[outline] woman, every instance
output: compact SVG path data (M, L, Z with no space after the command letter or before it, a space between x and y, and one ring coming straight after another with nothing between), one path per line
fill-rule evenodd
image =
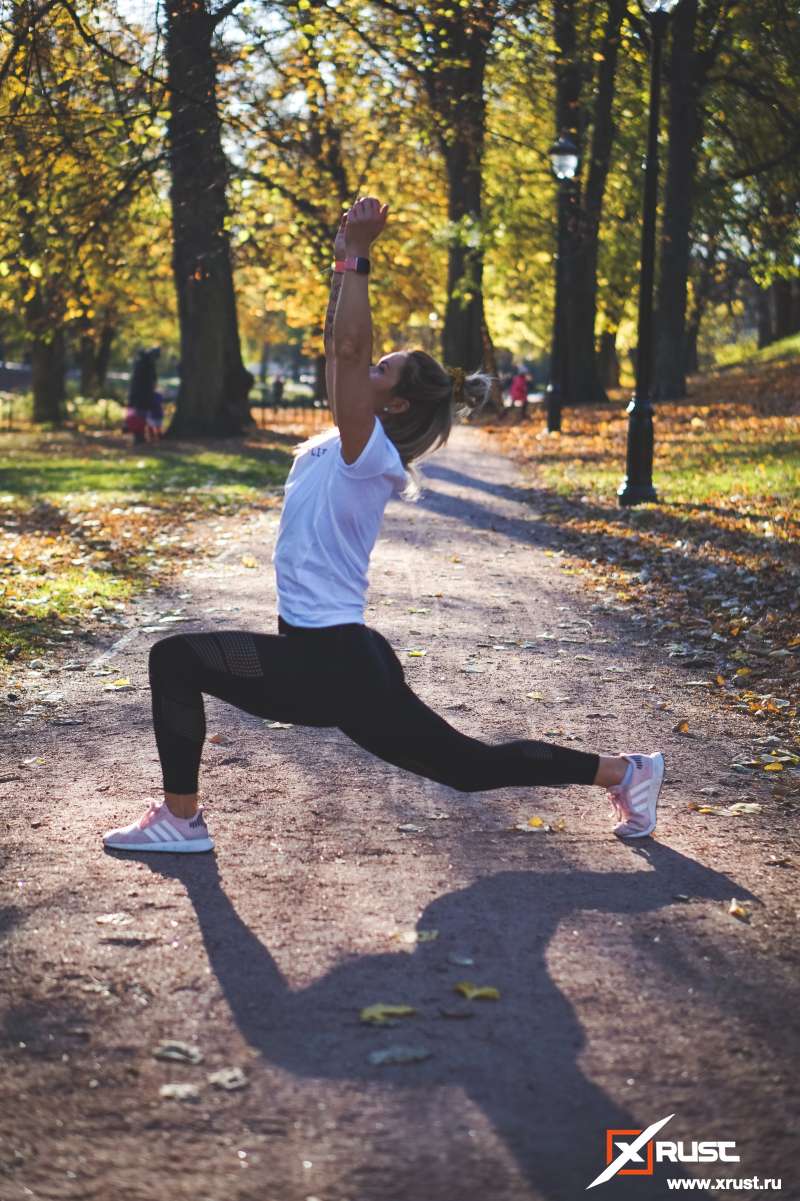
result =
M334 247L336 264L325 330L329 392L335 427L301 446L289 475L275 555L279 615L277 636L234 631L173 636L154 644L149 658L155 735L163 772L164 802L153 805L139 821L103 836L106 847L140 851L207 851L213 847L197 795L199 765L205 734L203 693L215 696L257 716L297 724L338 727L354 741L387 762L467 793L512 786L593 785L607 789L618 819L614 832L623 837L643 837L655 828L657 800L663 777L662 755L598 755L527 739L492 746L458 732L423 703L405 683L402 666L386 640L363 622L368 563L389 497L409 489L407 469L420 456L447 441L454 411L483 401L489 389L490 377L445 369L422 350L390 353L372 366L372 332L368 293L369 249L386 225L388 206L368 197L357 201L343 220Z

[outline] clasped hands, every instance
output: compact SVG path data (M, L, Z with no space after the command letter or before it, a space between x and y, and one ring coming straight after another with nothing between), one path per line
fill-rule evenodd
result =
M336 259L358 256L367 257L371 245L380 235L386 225L389 204L382 204L376 197L365 197L357 200L347 213L343 214L334 244L334 255Z

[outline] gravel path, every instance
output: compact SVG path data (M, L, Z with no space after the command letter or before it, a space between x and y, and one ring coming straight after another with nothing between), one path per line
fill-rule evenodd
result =
M214 856L113 856L99 850L99 832L133 816L158 783L146 680L146 647L169 629L274 628L271 556L278 515L211 522L212 551L187 570L173 594L152 593L131 606L105 646L70 650L85 669L28 672L24 715L6 710L2 772L3 957L0 1199L270 1201L572 1201L604 1167L606 1130L639 1130L673 1113L661 1140L735 1140L739 1163L683 1165L598 1186L596 1197L648 1201L667 1196L666 1177L782 1177L784 1198L799 1197L797 1048L798 976L797 834L761 785L729 767L749 753L754 725L730 712L659 649L646 622L590 595L560 567L556 531L538 521L517 468L488 449L477 430L462 429L427 469L430 488L421 504L391 506L373 562L370 621L390 639L419 693L463 730L490 739L539 735L593 750L664 749L669 769L657 841L619 845L601 791L575 788L462 795L375 761L335 731L275 728L210 701L202 786L218 850ZM689 801L761 802L762 813L724 818L688 811ZM380 1001L416 1010L385 1029L361 1023L359 1011ZM199 1048L202 1064L154 1058L162 1039ZM425 1058L402 1064L372 1063L370 1054L400 1045ZM467 999L454 989L462 981L499 989L499 999ZM245 1086L225 1090L208 1077L226 1068L240 1068ZM161 1095L167 1084L194 1086L186 1100ZM553 828L514 831L534 816ZM750 920L727 912L735 896ZM671 731L685 717L690 736ZM131 689L104 690L121 678Z

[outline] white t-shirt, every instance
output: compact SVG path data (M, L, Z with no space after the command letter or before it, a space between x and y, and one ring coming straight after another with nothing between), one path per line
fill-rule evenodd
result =
M279 615L288 623L303 627L321 627L346 623L363 623L369 559L382 523L385 506L392 495L406 487L406 474L397 450L376 417L372 434L357 460L349 465L342 458L340 434L335 428L307 441L296 457L285 486L285 498L273 560L276 572Z

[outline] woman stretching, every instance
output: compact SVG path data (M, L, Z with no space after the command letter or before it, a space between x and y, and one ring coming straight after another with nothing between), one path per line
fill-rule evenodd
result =
M325 332L328 390L335 427L301 446L288 478L275 554L278 602L278 635L228 631L171 636L153 645L149 664L155 736L163 772L164 802L152 806L138 822L104 835L106 847L139 851L206 852L214 847L197 796L199 767L205 732L203 694L213 695L255 716L302 725L339 728L358 745L390 763L466 793L513 786L592 785L607 789L618 819L614 832L623 837L643 837L653 832L664 769L662 754L599 755L524 738L493 746L457 731L419 699L405 682L402 666L384 636L363 624L368 565L389 498L409 487L406 468L421 455L446 443L454 412L484 400L491 381L484 375L446 369L421 350L390 353L372 367L372 332L368 291L369 249L386 224L388 206L368 197L357 201L343 220L333 248L336 261Z

